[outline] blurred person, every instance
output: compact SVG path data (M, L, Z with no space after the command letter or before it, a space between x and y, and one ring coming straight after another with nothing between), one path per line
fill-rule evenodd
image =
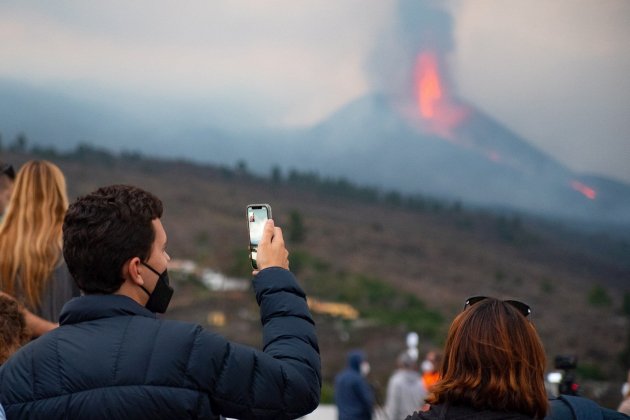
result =
M338 411L338 420L370 420L372 416L375 399L374 393L366 379L370 369L365 353L359 350L355 350L348 353L347 358L347 365L345 369L336 376L334 384L334 396Z
M623 415L601 407L588 399L566 395L548 402L544 382L544 372L546 364L544 349L534 325L529 319L532 310L527 304L513 300L505 301L483 296L476 296L466 300L463 311L453 321L448 332L444 352L444 359L440 368L440 379L429 391L427 402L431 405L427 412L417 412L407 418L412 420L423 419L587 419L600 418L609 420L623 418Z
M623 399L617 411L625 414L630 416L630 371L629 369L626 382L623 385L621 390Z
M422 376L423 383L426 389L429 390L431 386L435 384L440 378L439 369L442 358L440 353L434 350L427 352L425 358L421 364Z
M320 401L321 371L317 338L304 293L288 268L288 256L281 229L268 220L258 248L258 270L254 271L253 285L262 323L263 351L234 343L197 325L183 322L159 319L156 314L166 312L173 292L168 275L167 235L161 222L163 203L153 194L135 187L117 185L102 188L78 199L70 206L63 224L63 253L69 269L84 295L73 299L64 306L59 327L20 349L0 369L0 400L9 418L170 419L215 419L221 416L243 419L286 419L300 417L314 410Z
M417 368L417 364L413 357L407 352L403 352L397 359L397 369L388 381L385 410L388 420L402 419L420 409L424 404L424 400L427 393Z
M9 296L0 293L0 366L15 352L28 341L29 337L27 330L26 321L18 302Z
M62 224L68 205L65 179L60 169L50 162L34 160L26 163L21 167L16 177L14 189L3 222L0 226L0 290L14 297L36 316L27 316L27 323L32 335L38 336L56 327L63 305L71 298L79 295L79 290L73 280L62 257Z
M7 207L12 193L15 177L15 173L14 169L12 165L0 162L0 223L2 222L6 208Z

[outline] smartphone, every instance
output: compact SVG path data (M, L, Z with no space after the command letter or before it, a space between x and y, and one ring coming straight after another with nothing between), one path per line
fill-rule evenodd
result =
M246 213L249 235L249 252L251 264L254 269L258 268L256 260L258 245L261 239L264 226L267 220L272 218L271 206L268 204L249 204L246 209Z

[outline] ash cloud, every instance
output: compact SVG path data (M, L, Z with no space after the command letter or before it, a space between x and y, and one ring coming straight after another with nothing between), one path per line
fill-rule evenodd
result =
M429 50L435 52L442 77L448 86L453 86L452 79L448 73L447 62L448 54L452 52L455 46L454 35L454 20L450 13L442 7L438 2L430 0L399 0L394 20L390 24L379 37L373 52L366 62L366 69L373 91L384 94L394 101L401 103L407 103L414 100L414 70L418 55L423 51Z

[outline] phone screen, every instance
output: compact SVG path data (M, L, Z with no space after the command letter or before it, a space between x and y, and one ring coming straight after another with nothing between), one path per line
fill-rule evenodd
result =
M271 218L271 207L267 204L252 204L247 206L246 214L250 238L250 247L249 245L250 260L253 268L257 270L257 247L260 242L266 221Z
M250 239L250 245L254 246L258 245L261 239L264 226L270 215L269 206L265 205L250 205L247 209L247 216L249 229Z

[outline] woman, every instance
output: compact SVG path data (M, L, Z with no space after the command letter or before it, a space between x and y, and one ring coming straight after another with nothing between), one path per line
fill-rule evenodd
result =
M62 257L62 224L68 205L65 179L60 169L55 165L47 161L29 161L18 171L12 196L0 228L0 290L17 298L28 309L25 313L27 324L32 335L37 336L55 327L63 304L73 296L78 296L79 292L66 267Z
M441 378L431 389L427 401L430 405L429 411L413 413L408 419L521 419L544 418L549 407L544 385L545 356L543 347L534 326L528 319L531 310L526 304L516 301L503 301L483 296L467 299L463 312L456 317L449 330L445 347L444 357L440 371Z
M622 388L623 401L621 403L618 409L618 411L625 414L630 416L630 369L627 376L627 380Z

